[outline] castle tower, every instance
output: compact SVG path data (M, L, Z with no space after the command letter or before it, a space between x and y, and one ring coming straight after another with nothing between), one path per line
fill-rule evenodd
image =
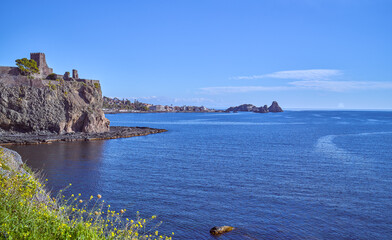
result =
M30 59L31 59L37 62L37 66L40 72L40 76L41 75L45 77L50 74L53 73L53 69L48 67L47 63L46 62L45 54L43 53L30 53Z
M72 72L72 78L77 79L79 79L78 72L76 69L73 69Z

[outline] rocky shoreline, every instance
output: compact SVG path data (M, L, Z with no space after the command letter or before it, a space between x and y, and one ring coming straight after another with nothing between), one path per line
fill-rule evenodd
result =
M63 142L84 141L103 140L107 139L126 138L138 136L142 136L159 133L168 131L164 129L159 129L144 127L110 127L110 131L102 133L85 133L81 132L75 133L58 134L54 133L28 133L6 132L0 133L0 145L21 145L42 144L56 142Z

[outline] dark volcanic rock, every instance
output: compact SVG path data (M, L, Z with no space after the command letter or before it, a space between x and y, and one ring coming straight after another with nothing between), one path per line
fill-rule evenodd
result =
M270 107L268 108L269 112L283 112L282 108L280 107L276 101L273 101Z
M226 110L228 112L234 111L232 112L238 111L236 112L241 111L250 112L257 111L257 107L251 104L242 104L242 105L234 107L231 107Z
M218 227L216 226L214 227L210 230L210 233L213 235L220 235L224 233L232 231L234 228L235 227L227 226L222 226Z
M139 136L143 136L151 134L166 132L168 130L162 129L157 129L145 127L110 127L110 132L94 133L82 133L84 132L73 133L59 134L47 132L46 134L42 132L40 133L26 133L4 132L0 133L0 145L21 145L36 144L56 142L63 141L63 142L80 141L86 141L99 140L121 138L125 138Z
M20 76L0 75L0 128L6 131L25 132L39 132L68 133L77 132L94 133L109 132L109 120L105 118L102 108L102 94L98 81L94 82L73 82L60 80L58 81L53 81L37 79L29 79L24 76Z
M259 108L251 104L243 104L239 106L233 107L231 107L225 110L225 112L236 112L240 111L251 112L259 113L278 112L283 112L283 111L280 107L276 101L273 101L271 106L268 108L267 104Z
M4 145L11 144L32 144L47 143L59 141L83 141L140 136L163 132L167 130L138 127L109 127L110 121L106 119L102 109L103 103L101 88L98 80L79 79L77 70L73 70L73 79L67 71L65 75L54 74L52 69L48 67L43 53L31 53L31 58L37 63L40 73L29 76L22 75L17 67L0 67L0 144Z
M255 111L253 112L262 113L268 113L269 112L268 107L269 106L265 105L264 106L259 108Z

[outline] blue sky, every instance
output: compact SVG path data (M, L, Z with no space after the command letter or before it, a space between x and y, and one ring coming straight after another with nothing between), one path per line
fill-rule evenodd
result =
M2 1L0 12L1 29L0 38L0 66L13 66L15 59L29 56L29 52L45 52L49 66L57 73L61 74L74 68L78 69L80 77L101 80L104 96L124 98L137 98L144 102L180 105L201 105L220 108L247 103L258 105L269 104L276 99L283 108L344 109L392 109L392 0L284 0L256 1L205 0L115 1Z

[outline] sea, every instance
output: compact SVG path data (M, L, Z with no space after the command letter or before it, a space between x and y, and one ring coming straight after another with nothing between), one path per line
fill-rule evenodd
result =
M98 194L115 210L126 209L124 217L135 218L138 210L141 217L146 218L156 215L161 224L158 228L159 233L170 235L174 232L173 239L239 240L244 239L392 239L392 111L286 111L281 113L269 113L265 114L244 112L234 113L130 113L106 115L112 126L141 126L168 129L165 133L129 138L84 142L60 143L13 147L33 169L40 170L48 180L48 187L54 193L72 184L65 194L82 194L82 200ZM209 231L213 226L233 225L234 230L219 237L210 236Z

